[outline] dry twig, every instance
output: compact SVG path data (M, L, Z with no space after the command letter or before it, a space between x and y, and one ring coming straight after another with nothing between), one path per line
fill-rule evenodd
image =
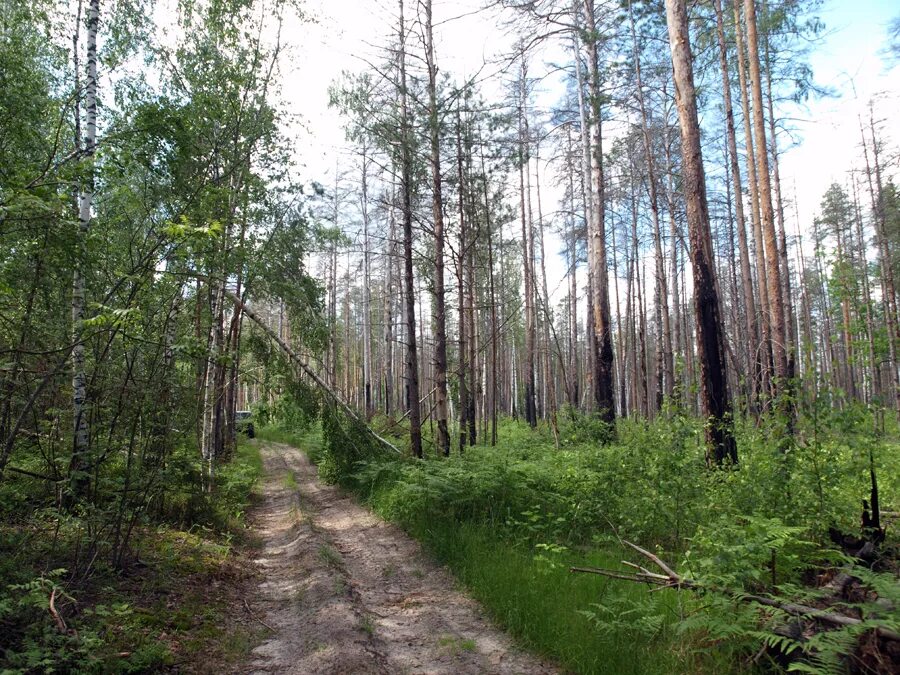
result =
M651 561L666 574L653 573L644 567L629 561L622 563L640 571L633 573L628 573L601 568L587 567L571 567L570 572L590 573L628 581L652 584L658 586L654 591L666 588L682 588L720 593L739 601L753 602L780 610L792 615L842 627L855 626L864 623L860 619L835 612L757 595L740 592L729 589L715 588L701 585L680 575L656 555L633 543L623 540L623 543ZM900 641L900 635L891 629L879 626L874 628L877 634L889 640Z

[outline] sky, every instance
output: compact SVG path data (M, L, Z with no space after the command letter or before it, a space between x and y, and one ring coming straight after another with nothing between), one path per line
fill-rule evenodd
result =
M900 66L887 62L885 51L888 21L900 14L900 7L895 0L824 0L819 15L826 25L826 33L809 55L815 81L838 94L782 108L781 113L789 122L791 133L780 138L782 183L785 199L796 200L796 210L788 208L789 232L795 232L793 218L795 212L801 233L806 231L817 212L822 195L832 182L847 184L847 168L862 168L858 115L868 117L868 101L875 98L876 119L883 120L883 130L892 148L900 141ZM305 5L315 22L288 28L287 37L292 46L290 63L284 69L284 94L289 112L299 114L304 121L296 136L297 155L304 177L329 185L340 157L349 157L339 115L328 106L328 87L346 71L358 72L383 59L379 48L395 30L395 0L307 0ZM441 69L462 78L473 73L510 45L513 36L500 24L497 10L483 10L484 0L435 0L434 9L437 60ZM551 252L563 250L558 237L547 237L548 283L557 301L565 292L565 260ZM545 203L553 199L552 187L544 195ZM490 65L481 74L491 73Z

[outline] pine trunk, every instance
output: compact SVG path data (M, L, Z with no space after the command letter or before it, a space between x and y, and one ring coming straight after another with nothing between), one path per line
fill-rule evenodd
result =
M722 464L726 459L737 462L737 452L729 420L731 413L727 388L720 314L713 256L694 81L687 12L684 0L666 0L666 12L676 89L676 103L681 128L682 148L682 171L687 212L694 287L694 305L700 368L700 386L702 411L707 420L706 429L708 450L711 462Z

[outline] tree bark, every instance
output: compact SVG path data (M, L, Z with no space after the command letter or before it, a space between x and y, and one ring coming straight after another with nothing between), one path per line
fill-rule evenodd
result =
M720 69L721 69L728 155L735 198L734 200L743 296L745 326L748 343L746 351L752 401L758 395L761 385L760 345L761 337L754 292L743 204L743 191L738 156L733 108L725 38L724 23L721 0L713 0L716 16Z
M493 247L493 232L492 227L488 175L485 167L483 145L480 155L483 183L486 232L487 236L489 288L490 300L491 344L491 374L489 390L490 394L490 416L491 420L490 443L495 447L497 440L498 391L498 344L499 338L498 331L497 300L495 290L494 260Z
M444 223L440 147L440 134L437 95L437 68L434 51L432 8L432 0L424 0L426 61L428 70L429 122L433 198L434 242L434 267L435 271L434 288L434 361L436 396L435 416L437 423L437 446L439 451L446 456L450 453L450 444L448 423L446 320L444 265Z
M773 206L768 153L765 129L760 58L756 15L755 0L744 0L750 80L753 108L753 125L758 193L765 246L765 252L771 334L774 368L774 372L777 379L775 390L776 395L784 393L789 385L788 379L787 338L784 302L782 294L781 271Z
M468 245L466 237L466 221L464 203L464 178L462 154L461 129L461 119L459 111L459 105L457 105L457 125L456 134L457 156L457 170L459 201L458 215L460 231L457 261L458 287L459 358L459 371L458 375L459 383L459 451L463 452L466 442L466 420L469 410L469 393L467 383L467 362L468 352L466 314L466 291L464 261Z
M396 227L394 206L395 192L392 186L389 210L389 227L388 238L386 243L384 295L383 299L384 371L384 406L385 416L390 418L392 411L392 403L394 386L393 377L393 271L393 260L395 253L394 243L396 235Z
M362 146L361 201L363 224L363 313L362 321L363 339L363 380L364 408L366 419L370 418L374 411L372 384L371 310L370 248L369 233L368 179L368 149L364 140Z
M78 199L77 259L74 265L72 287L72 322L73 340L72 359L73 447L70 465L71 488L74 500L83 496L89 487L90 477L88 473L90 438L87 405L87 387L85 345L83 341L83 322L85 318L86 292L85 286L86 254L86 238L91 225L95 175L94 160L95 156L98 107L97 46L100 0L90 0L87 17L86 69L85 90L85 128L84 145L81 149L86 160L87 175L81 183Z
M584 0L583 7L588 38L585 44L588 56L588 81L590 110L591 188L592 197L591 240L591 267L593 275L593 292L594 330L596 337L596 361L594 367L594 396L599 417L610 426L615 424L615 410L613 381L614 359L609 301L605 223L605 183L603 163L601 104L601 88L598 49L598 34L594 11L594 0Z
M529 150L529 140L527 134L527 66L523 54L520 73L519 108L519 178L520 200L520 218L522 230L522 253L523 259L525 322L524 402L526 422L533 428L537 425L535 382L535 330L533 250L531 232L533 225L530 218L526 216L526 204L529 200L526 190L525 178L530 163Z
M628 7L632 41L637 94L641 118L642 137L647 168L647 179L653 230L653 237L655 260L655 297L656 311L661 321L661 333L657 348L660 363L658 367L662 381L657 384L658 392L655 406L657 410L661 407L663 393L668 399L672 397L674 390L674 362L668 301L668 292L663 251L662 251L657 180L647 112L643 90L641 63L632 6L629 0Z
M757 167L754 159L755 155L746 60L742 24L740 16L740 0L733 0L734 4L735 35L745 141L749 199L753 232L757 278L760 344L759 357L762 363L761 374L762 390L772 394L771 381L773 364L767 276L760 209Z
M684 0L666 0L666 12L676 91L676 103L681 128L682 148L682 170L687 211L694 286L694 304L700 368L700 384L702 411L707 420L706 429L707 445L712 461L721 465L726 459L737 462L737 451L731 429L730 410L726 378L720 314L711 239L704 173L686 6Z
M411 451L415 457L422 458L421 417L419 403L419 387L415 303L415 289L413 267L412 232L412 152L408 105L405 39L404 0L399 0L399 33L400 47L399 51L401 124L400 128L401 162L401 187L404 242L404 273L406 313L406 333L407 349L406 354L407 406L409 410Z

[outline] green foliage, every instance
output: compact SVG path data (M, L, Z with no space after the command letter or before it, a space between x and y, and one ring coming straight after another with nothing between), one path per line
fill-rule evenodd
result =
M289 382L283 394L276 402L270 414L270 420L277 423L279 427L294 433L305 433L318 420L322 403L318 390L306 383L295 378L293 381Z
M330 404L322 406L321 424L323 441L322 450L318 458L318 468L320 477L327 482L348 485L352 483L352 473L359 462L379 457L384 451L373 439L362 424L347 417Z
M690 575L706 586L754 590L775 590L779 582L796 581L809 564L817 550L816 545L801 538L806 528L785 525L777 518L729 515L718 519L707 525L700 525L690 540L690 547L685 553L682 568L690 571Z
M0 643L5 648L3 654L4 672L27 672L31 671L58 672L89 670L95 669L99 662L96 651L100 641L95 631L86 631L75 633L60 630L50 616L50 598L54 597L54 604L62 606L75 601L72 597L66 594L59 582L66 569L57 569L26 581L7 585L5 589L0 589L0 626L4 626L4 636Z
M793 442L784 449L775 419L759 425L736 421L741 464L726 470L706 469L702 424L674 408L653 422L620 419L616 443L600 444L592 420L563 415L559 450L555 450L549 428L532 431L524 425L502 420L497 447L477 446L450 457L415 460L384 453L331 408L323 418L322 448L313 452L323 477L353 489L381 514L425 541L518 636L589 673L595 658L608 658L608 648L595 643L583 652L572 645L575 634L582 641L587 629L616 639L668 644L666 657L702 670L694 659L711 648L728 663L739 663L763 645L804 656L803 665L832 662L848 649L847 639L831 631L802 646L789 638L772 637L771 627L790 622L783 613L714 592L682 599L675 612L668 594L647 595L641 586L615 581L603 582L613 589L598 595L596 588L579 596L559 593L560 576L570 578L568 566L589 564L594 555L606 556L619 537L658 547L661 557L680 562L681 572L707 586L803 601L803 582L822 566L842 563L825 545L829 524L852 532L858 525L861 500L869 497L868 452L872 451L884 503L893 503L899 491L900 466L891 441L875 431L871 416L863 407L847 406L842 410L829 405L826 391L816 405L803 406ZM561 630L535 618L548 612L566 628ZM600 564L616 569L622 554ZM573 614L585 623L577 630L572 627ZM510 571L513 560L523 571Z

